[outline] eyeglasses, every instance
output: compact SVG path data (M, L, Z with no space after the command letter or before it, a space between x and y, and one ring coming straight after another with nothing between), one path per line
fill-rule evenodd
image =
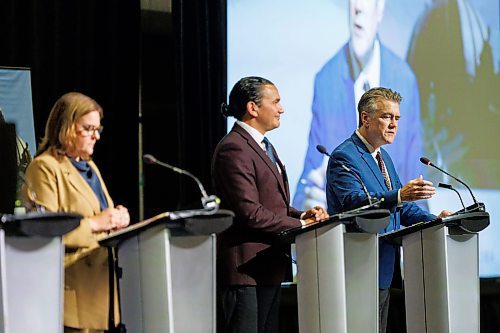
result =
M101 135L103 130L103 126L95 127L91 125L81 125L82 127L83 128L78 131L85 136L94 136L97 132L100 136Z

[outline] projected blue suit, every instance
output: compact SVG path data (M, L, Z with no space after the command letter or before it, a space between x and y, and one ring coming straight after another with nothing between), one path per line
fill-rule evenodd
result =
M389 226L379 232L382 233L397 229L402 225L407 226L418 222L432 220L435 216L425 211L412 202L404 202L398 209L398 190L403 186L399 178L392 160L386 149L380 148L391 182L393 190L388 190L379 167L365 145L355 133L334 150L327 169L327 186L326 190L328 209L328 214L335 214L352 208L359 207L367 199L361 184L352 173L356 173L362 179L371 195L378 198L385 198L381 207L391 211L391 220ZM393 278L395 256L397 247L385 241L379 240L379 288L384 289L389 287ZM347 172L341 167L340 162L350 168L352 172Z
M320 167L323 161L323 155L317 152L316 147L319 143L330 151L337 146L356 129L357 106L355 105L354 88L354 79L351 71L349 49L347 43L335 56L326 63L316 76L314 88L314 97L312 107L312 119L309 137L308 147L304 163L304 168L297 187L293 202L294 207L304 208L306 186L310 185L309 174L312 170ZM404 99L400 106L401 116L399 126L402 130L394 143L386 149L394 159L396 169L404 182L414 178L423 173L423 168L418 159L422 154L422 149L420 119L420 107L418 87L416 79L409 65L388 49L380 41L380 86L389 87L399 92Z

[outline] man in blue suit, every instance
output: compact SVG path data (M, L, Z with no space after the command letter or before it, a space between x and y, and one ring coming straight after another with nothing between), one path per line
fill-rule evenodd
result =
M381 233L399 229L401 225L408 226L418 222L431 220L437 218L417 206L413 201L430 198L436 193L432 183L423 179L421 175L417 178L410 181L403 186L390 155L381 146L393 143L397 133L399 120L404 118L404 114L400 115L399 106L402 99L400 93L384 88L373 88L363 94L358 105L359 121L359 128L346 140L334 150L328 164L327 173L327 201L329 214L334 214L361 206L366 202L367 197L357 177L362 179L368 191L373 197L385 199L380 206L391 211L391 223ZM393 277L397 246L380 239L379 246L379 294L380 332L384 332L386 327L389 301L389 289ZM449 211L442 211L439 217L450 215ZM341 165L347 166L351 172L346 171Z
M400 107L404 116L399 125L406 130L398 139L398 145L387 148L395 160L395 167L403 181L409 181L415 173L423 173L423 166L418 161L422 153L419 94L417 81L409 65L383 45L377 37L378 26L382 19L384 8L384 0L350 0L350 18L349 22L350 39L333 58L328 61L316 76L315 81L311 123L308 146L303 171L296 189L293 204L296 208L305 209L318 205L325 206L325 174L327 158L317 152L316 147L319 143L330 150L337 146L357 128L357 115L356 106L362 94L370 87L382 86L391 87L405 96L405 103Z

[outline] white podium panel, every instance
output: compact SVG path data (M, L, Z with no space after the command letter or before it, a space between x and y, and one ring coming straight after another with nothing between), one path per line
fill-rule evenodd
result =
M61 236L50 238L14 236L6 236L5 231L0 229L0 263L1 285L1 307L0 332L11 333L29 333L63 332L63 323L64 247Z
M173 236L171 231L163 225L159 225L143 231L139 235L126 240L120 245L118 253L119 265L122 269L122 278L120 282L122 321L129 332L135 332L154 333L158 332L201 333L216 332L216 291L215 287L216 275L215 267L216 253L216 235L178 236Z
M378 333L378 239L376 234L362 233L347 233L344 224L337 224L322 227L296 236L297 262L297 284L299 315L299 331L304 333L311 332L326 333L368 332Z
M453 233L443 224L415 232L403 238L406 312L407 333L479 333L480 326L479 321L480 302L479 295L478 233Z

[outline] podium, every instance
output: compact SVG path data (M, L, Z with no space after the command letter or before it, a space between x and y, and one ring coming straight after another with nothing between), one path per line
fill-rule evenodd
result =
M326 221L283 232L282 237L289 241L295 240L297 263L297 290L299 317L299 332L311 332L326 333L369 332L378 333L378 243L377 232L385 228L390 223L390 211L383 209L378 209L349 213L333 215Z
M480 331L479 313L480 309L479 286L478 233L489 225L489 213L482 211L461 213L444 218L416 224L400 230L382 235L386 239L403 245L404 277L407 333L419 333L436 332L445 333L466 332L471 333Z
M77 214L59 213L31 213L22 215L1 215L0 245L0 332L15 333L36 332L40 333L51 332L63 332L64 245L62 239L62 235L78 227L82 216Z
M196 210L164 213L119 231L100 241L101 245L117 248L121 277L119 284L121 304L121 320L128 332L142 332L146 333L167 332L198 333L216 332L216 234L231 226L234 215L230 210Z

